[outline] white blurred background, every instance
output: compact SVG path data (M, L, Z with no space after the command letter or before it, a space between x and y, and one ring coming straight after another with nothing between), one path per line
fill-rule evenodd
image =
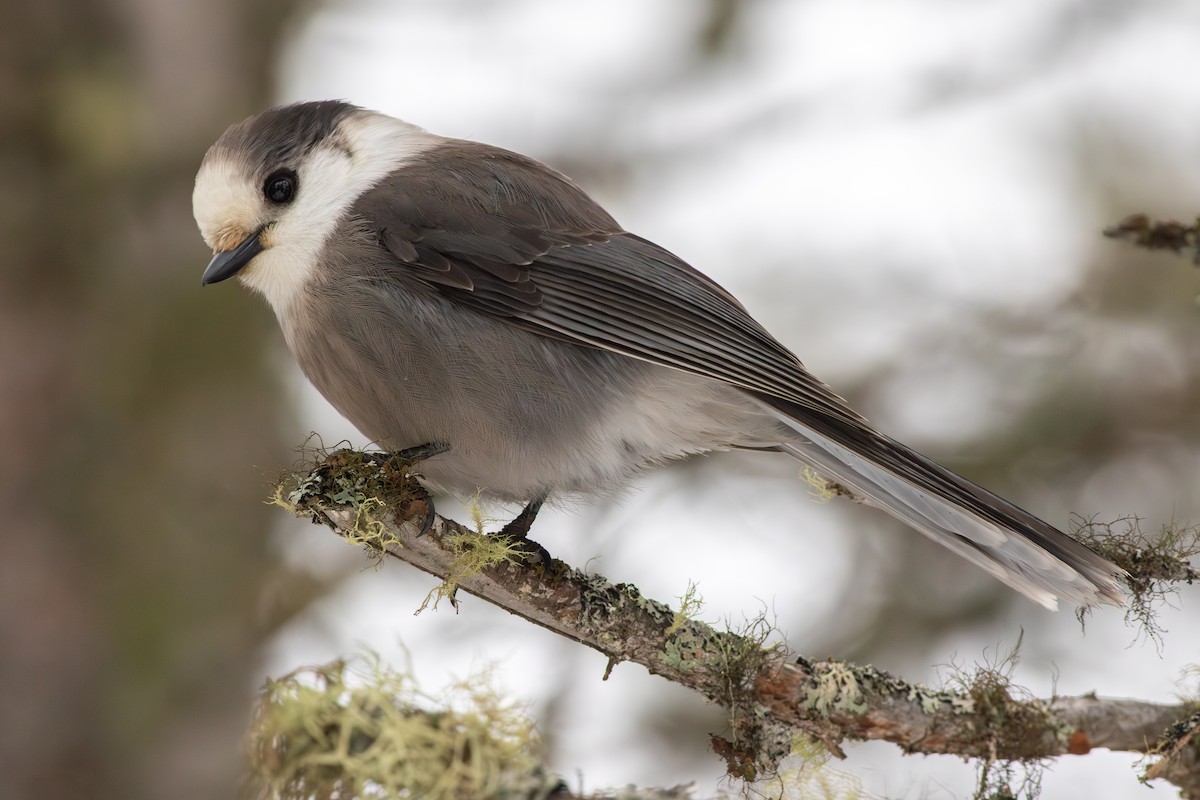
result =
M1200 210L1200 6L1193 2L865 0L689 0L358 2L315 3L296 23L278 70L278 100L342 98L396 115L442 134L480 140L538 157L574 177L627 228L660 243L731 289L778 338L882 429L1063 527L1073 514L1105 520L1136 514L1147 528L1200 518L1193 484L1200 465L1198 275L1183 260L1145 254L1101 238L1100 229L1134 211L1184 219ZM1024 635L1015 680L1037 695L1085 693L1173 701L1186 666L1199 660L1198 591L1188 589L1160 618L1168 632L1158 649L1109 608L1094 615L1083 632L1070 610L1049 614L877 512L815 499L783 456L722 454L656 471L614 500L544 511L533 533L554 555L669 601L697 582L707 621L737 623L766 609L791 647L805 655L867 661L911 680L938 682L951 661L967 665L1008 653ZM414 615L433 580L397 563L376 571L324 530L280 522L276 542L280 558L319 577L350 576L266 645L261 669L272 676L368 646L415 670L426 690L492 665L505 693L528 701L548 740L554 769L587 787L694 782L701 797L721 787L722 764L707 750L708 734L723 732L722 712L630 664L601 681L605 659L473 599ZM836 768L855 775L869 793L890 798L958 798L974 790L975 768L954 758L901 757L890 744L856 745ZM1042 784L1045 798L1174 797L1169 786L1139 786L1130 754L1095 753L1051 763ZM303 383L276 339L277 358L306 409L294 439L316 430L326 442L364 440ZM446 497L438 511L463 520L464 507ZM501 521L516 509L488 509Z

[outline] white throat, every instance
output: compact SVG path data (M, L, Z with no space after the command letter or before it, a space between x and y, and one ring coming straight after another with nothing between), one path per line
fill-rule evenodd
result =
M328 240L349 209L362 194L410 158L436 145L442 139L408 123L372 112L362 112L343 120L340 130L351 153L333 146L319 146L300 168L300 187L295 201L278 222L268 227L261 237L266 249L238 276L243 283L263 294L286 329L305 290L314 277L318 259Z

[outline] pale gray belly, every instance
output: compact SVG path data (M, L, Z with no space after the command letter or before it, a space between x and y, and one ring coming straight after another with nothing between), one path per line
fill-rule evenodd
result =
M768 446L780 441L781 428L738 391L728 386L592 348L570 344L530 332L502 319L456 306L430 291L405 291L397 286L363 282L351 290L341 284L335 294L315 292L303 313L284 325L290 347L304 372L322 394L366 436L385 449L395 450L427 443L445 443L451 450L422 463L419 470L434 487L519 501L561 492L590 492L618 484L650 464L696 452L738 446Z

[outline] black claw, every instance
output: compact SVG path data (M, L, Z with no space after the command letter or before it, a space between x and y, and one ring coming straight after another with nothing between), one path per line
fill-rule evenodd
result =
M434 505L430 496L424 488L417 484L414 489L420 499L425 503L426 509L419 532L415 535L417 539L428 534L432 529L433 525L436 520L436 513Z
M514 550L525 556L529 563L535 567L539 565L548 569L553 562L553 558L547 549L535 541L527 539L513 540Z
M544 503L544 499L538 498L527 504L520 514L493 535L505 537L511 540L515 548L527 556L533 561L539 561L544 567L549 567L553 559L547 550L540 544L528 538L528 533L536 517Z

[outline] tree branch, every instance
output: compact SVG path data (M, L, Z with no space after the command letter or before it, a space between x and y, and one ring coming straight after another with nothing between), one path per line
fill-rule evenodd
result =
M434 515L426 494L408 472L409 465L394 457L342 450L308 470L284 477L275 500L297 514L329 526L340 535L444 579L441 595L452 601L457 590L467 591L527 620L605 654L613 665L626 660L698 692L729 711L732 734L728 741L714 738L714 748L726 761L731 775L752 780L771 771L789 754L797 731L815 738L840 757L845 740L883 739L910 753L938 753L1005 761L1031 761L1068 754L1083 755L1095 747L1151 754L1164 731L1193 714L1189 707L1085 696L1043 700L1021 697L1000 670L982 669L958 691L938 690L907 682L876 668L835 661L812 661L765 642L772 630L763 620L740 633L721 631L671 610L667 605L641 596L635 587L576 570L556 560L549 567L529 566L511 544ZM1164 748L1172 763L1154 769L1195 797L1200 797L1195 744L1189 735L1175 751Z
M1150 250L1168 250L1178 255L1191 257L1194 264L1200 265L1200 216L1191 226L1171 220L1166 222L1152 222L1146 214L1138 213L1129 216L1120 222L1107 228L1103 232L1106 237L1129 241L1137 246Z

